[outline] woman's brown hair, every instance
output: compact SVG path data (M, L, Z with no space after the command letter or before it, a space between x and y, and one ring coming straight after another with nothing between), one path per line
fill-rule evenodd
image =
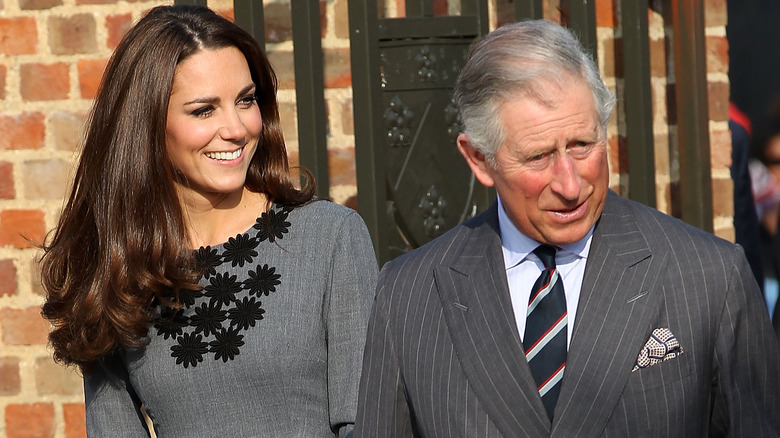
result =
M205 7L177 5L156 7L148 12L128 33L119 44L108 64L90 114L80 159L71 191L56 228L44 246L41 260L42 280L47 295L42 314L55 326L49 337L57 361L76 365L87 374L98 360L122 347L141 347L146 341L153 303L175 301L179 290L197 288L197 279L193 272L183 214L174 186L174 170L166 154L165 133L168 102L177 65L200 50L236 47L244 54L256 86L257 102L261 112L263 127L258 146L247 173L246 186L249 190L264 193L275 203L287 205L300 205L312 199L313 184L308 184L304 190L297 190L290 175L276 98L276 75L255 39L239 27Z

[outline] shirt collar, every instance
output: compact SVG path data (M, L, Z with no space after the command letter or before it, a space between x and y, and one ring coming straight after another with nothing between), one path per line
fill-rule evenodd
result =
M505 266L507 270L519 264L541 243L525 235L516 228L507 215L503 207L500 197L497 196L498 208L498 217L499 227ZM573 243L559 247L567 255L571 255L587 259L595 224L582 239Z

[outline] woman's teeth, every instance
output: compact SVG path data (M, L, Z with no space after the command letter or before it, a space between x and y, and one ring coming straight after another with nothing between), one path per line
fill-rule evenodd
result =
M218 160L222 160L224 161L237 159L241 155L243 148L237 150L232 152L212 152L206 153L206 156L212 159Z

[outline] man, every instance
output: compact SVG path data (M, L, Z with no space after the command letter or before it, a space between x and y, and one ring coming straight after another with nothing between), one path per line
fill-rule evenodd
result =
M548 21L529 21L501 27L476 44L457 82L455 94L466 126L457 146L480 182L495 188L499 199L489 209L428 244L387 264L381 273L366 346L355 437L627 437L778 436L780 429L780 354L761 296L741 248L610 192L605 129L614 103L595 66L569 31Z

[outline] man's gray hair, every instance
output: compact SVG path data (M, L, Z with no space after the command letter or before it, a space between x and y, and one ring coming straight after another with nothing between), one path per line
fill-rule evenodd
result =
M593 60L570 30L546 20L528 20L502 26L474 44L471 48L468 61L457 79L454 95L461 112L465 133L474 147L486 156L491 165L499 147L506 138L499 112L502 104L510 99L522 96L527 96L546 104L542 86L553 82L562 85L574 78L582 78L592 91L603 135L615 104L615 97L605 85Z

